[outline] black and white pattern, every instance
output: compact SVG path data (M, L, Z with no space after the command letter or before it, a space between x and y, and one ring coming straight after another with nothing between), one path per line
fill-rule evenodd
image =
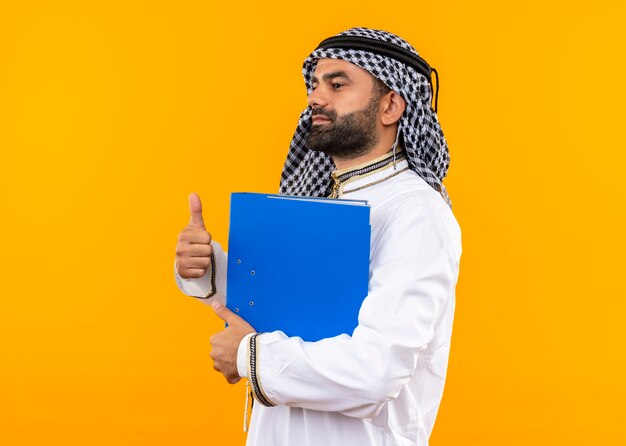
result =
M432 90L429 80L414 69L394 59L362 50L324 48L313 51L303 64L303 73L308 95L312 90L312 79L318 59L323 58L341 59L352 63L364 69L401 95L406 102L406 109L399 122L399 133L410 167L432 187L450 204L450 200L442 182L446 175L450 161L448 147L436 114L431 105L432 99ZM327 196L331 193L332 183L331 173L336 168L331 158L324 153L311 151L305 145L311 125L311 108L307 107L301 114L281 176L280 193L290 195L317 196ZM390 42L417 54L416 50L407 42L396 35L383 31L361 28L353 28L339 34L339 36L361 36Z

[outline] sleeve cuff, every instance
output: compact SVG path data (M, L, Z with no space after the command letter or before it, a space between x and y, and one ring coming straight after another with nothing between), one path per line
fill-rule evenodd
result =
M271 407L276 405L273 401L269 399L262 387L259 370L259 360L257 339L258 339L261 333L253 333L249 339L249 343L248 379L251 386L253 396L257 402L266 407Z
M248 378L249 349L249 341L253 333L250 333L243 338L240 343L238 348L237 359L237 367L238 373L241 378Z
M184 293L190 296L200 298L210 298L216 294L215 263L215 257L213 253L211 255L211 264L208 269L206 274L202 278L185 279L178 275L176 261L174 266L175 280L180 290Z

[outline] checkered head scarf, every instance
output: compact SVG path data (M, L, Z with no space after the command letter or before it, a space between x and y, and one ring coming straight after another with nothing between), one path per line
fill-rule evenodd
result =
M441 194L450 206L450 201L445 188L442 183L449 166L449 151L436 112L432 107L432 89L430 80L411 66L395 58L360 49L354 49L342 45L338 48L319 46L303 63L303 73L308 95L312 90L312 78L319 58L341 59L352 63L367 71L399 94L406 101L406 108L399 122L399 138L405 151L409 166L432 187ZM324 153L307 149L306 143L311 126L312 109L308 106L301 114L282 173L280 187L280 194L323 197L330 196L332 185L331 173L336 168L331 157ZM397 45L405 51L418 55L416 51L408 42L397 36L388 32L363 28L352 28L336 36L374 39Z

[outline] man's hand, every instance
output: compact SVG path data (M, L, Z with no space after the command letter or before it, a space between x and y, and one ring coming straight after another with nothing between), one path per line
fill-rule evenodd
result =
M196 192L189 195L190 221L186 228L181 231L178 238L178 242L176 246L176 258L177 272L179 276L186 279L203 277L206 273L211 264L211 256L213 249L210 244L211 240L211 235L206 230L202 214L202 207L200 199Z
M239 346L241 341L247 334L256 332L254 328L243 319L218 302L213 302L212 307L215 312L228 326L222 331L212 336L210 340L212 347L210 355L214 362L214 369L222 373L230 384L236 384L240 379L237 367L237 355Z

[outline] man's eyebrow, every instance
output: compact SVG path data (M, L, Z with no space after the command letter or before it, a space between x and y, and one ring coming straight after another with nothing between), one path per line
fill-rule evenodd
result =
M346 80L351 80L347 73L344 71L334 71L336 72L325 73L322 77L323 80L326 81L334 79L338 77L342 77L348 79ZM314 75L312 78L312 82L319 82L318 78Z

